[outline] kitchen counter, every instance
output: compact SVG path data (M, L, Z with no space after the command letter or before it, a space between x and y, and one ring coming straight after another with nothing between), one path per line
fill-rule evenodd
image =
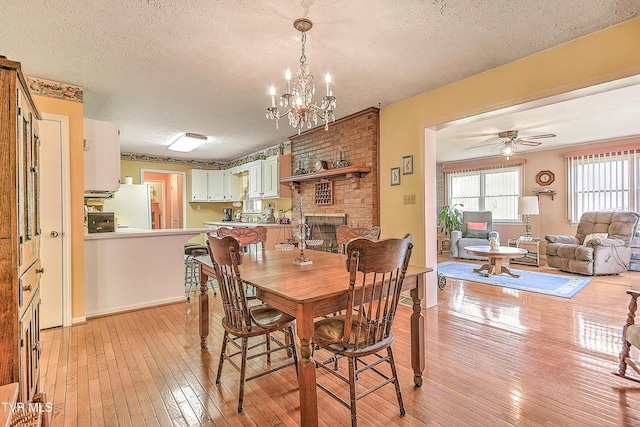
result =
M220 227L218 226L233 228L235 227L238 228L242 227L247 228L253 228L257 226L273 227L277 227L285 225L291 225L289 224L277 224L273 223L269 224L246 222L224 221L217 222L204 222L204 227Z
M176 302L185 300L184 269L184 246L190 239L210 230L205 228L188 228L182 229L137 230L125 229L109 233L95 233L85 235L85 271L84 275L85 289L85 317L91 317Z
M189 235L193 237L211 230L208 228L186 228L164 229L145 230L133 228L121 228L114 232L98 233L93 233L85 234L85 241L92 240L115 239L126 238L124 239L143 237L155 237L181 235Z

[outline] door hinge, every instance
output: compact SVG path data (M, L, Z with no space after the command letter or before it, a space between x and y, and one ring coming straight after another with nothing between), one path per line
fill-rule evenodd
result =
M20 341L20 347L24 347L24 339L21 338Z

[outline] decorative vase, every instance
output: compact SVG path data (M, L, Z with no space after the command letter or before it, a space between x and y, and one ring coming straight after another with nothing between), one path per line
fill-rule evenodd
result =
M493 251L494 250L498 250L498 249L500 245L500 241L498 237L490 237L489 240L490 249Z

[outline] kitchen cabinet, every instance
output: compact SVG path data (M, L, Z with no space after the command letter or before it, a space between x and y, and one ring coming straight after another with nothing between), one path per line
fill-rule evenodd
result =
M118 190L120 185L120 133L117 125L113 123L88 119L84 119L84 187L85 191L103 192L114 192Z
M247 193L248 198L262 198L263 194L262 187L262 160L258 160L248 164L248 178L249 176L248 195Z
M5 217L0 223L0 311L0 355L0 384L19 383L18 401L30 402L39 391L40 345L40 275L44 272L40 265L40 239L41 235L40 212L40 159L38 129L38 121L41 117L34 103L21 70L20 63L0 58L0 78L2 90L0 96L0 119L0 208Z
M197 169L193 169L188 171L187 175L189 186L189 196L188 200L191 202L204 202L208 201L207 186L208 188L208 171L204 170Z
M226 171L222 170L208 170L207 173L207 200L211 202L216 201L225 201L225 189Z
M289 176L291 173L291 155L281 155L279 156L273 156L266 159L262 162L262 198L268 199L271 198L290 198L291 194L289 186L280 184L280 176Z
M188 171L188 178L189 198L189 202L228 202L240 200L241 194L242 179L238 176L234 175L232 169L226 170L208 170L194 169Z

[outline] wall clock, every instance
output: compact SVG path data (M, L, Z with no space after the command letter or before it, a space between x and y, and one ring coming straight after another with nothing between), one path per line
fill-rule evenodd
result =
M545 170L544 171L540 171L536 176L536 181L538 185L545 186L549 185L554 182L555 178L555 176L551 171Z

